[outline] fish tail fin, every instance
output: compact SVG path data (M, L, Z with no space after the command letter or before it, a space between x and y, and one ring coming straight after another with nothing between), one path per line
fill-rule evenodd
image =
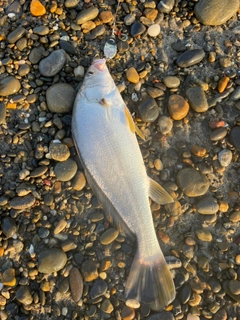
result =
M142 259L139 253L139 248L132 264L130 271L129 277L128 277L125 288L125 292L126 304L130 306L134 304L136 306L140 303L146 304L153 310L158 311L166 307L170 303L174 300L176 294L172 276L169 269L161 250L158 254L153 256L146 260Z

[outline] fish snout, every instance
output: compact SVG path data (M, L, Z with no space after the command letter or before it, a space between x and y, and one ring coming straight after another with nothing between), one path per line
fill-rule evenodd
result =
M106 60L104 59L96 59L98 60L94 60L92 63L92 65L98 69L99 71L103 71L105 68L106 64Z

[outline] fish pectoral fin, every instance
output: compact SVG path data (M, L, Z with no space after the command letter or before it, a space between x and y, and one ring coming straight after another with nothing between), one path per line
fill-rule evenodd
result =
M129 109L125 106L124 108L124 112L126 120L128 127L132 133L136 133L135 132L144 140L145 140L145 138L142 132L141 131L134 122L134 121L130 113Z
M167 191L159 184L155 181L153 179L149 178L150 185L149 190L149 195L151 199L155 202L159 204L165 204L174 202L173 198L169 195Z

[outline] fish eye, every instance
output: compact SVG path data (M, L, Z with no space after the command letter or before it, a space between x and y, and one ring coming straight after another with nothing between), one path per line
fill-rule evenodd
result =
M87 74L88 75L90 76L94 74L94 72L92 71L88 71Z

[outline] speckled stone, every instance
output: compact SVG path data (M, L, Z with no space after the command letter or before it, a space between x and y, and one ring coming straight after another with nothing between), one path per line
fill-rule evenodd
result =
M210 184L208 180L202 173L198 171L193 168L185 168L180 171L177 175L177 182L179 186L187 196L191 197L195 197L203 195L207 192Z
M203 60L203 59L205 56L205 51L202 49L195 49L193 50L188 50L181 54L177 60L177 65L180 67L185 68L196 64Z
M219 205L216 199L215 199L211 196L206 196L199 201L196 206L197 211L201 214L214 214L218 211L219 207Z
M58 180L63 181L70 181L75 175L77 171L77 166L76 162L72 159L69 158L68 160L61 162L57 163L57 164L54 169L55 174Z
M77 15L76 19L76 23L79 25L80 25L88 21L95 19L98 15L99 11L97 7L92 6L92 7L83 10Z
M14 77L12 76L8 76L0 80L0 96L7 96L16 93L20 90L21 86L20 81Z
M78 302L81 299L83 291L83 279L78 269L79 268L73 267L70 272L69 276L69 280L71 295L74 302Z
M225 149L221 150L218 154L218 159L221 165L221 166L225 167L229 166L232 160L232 151L228 149Z
M209 25L214 25L212 26L220 25L224 23L228 20L236 13L239 8L239 1L237 0L199 0L194 9L195 14L197 18L202 24Z
M139 108L139 115L141 119L145 122L154 122L158 117L160 112L157 104L155 100L151 97L147 97L144 101L140 103Z
M61 143L51 143L49 148L49 152L53 160L60 161L60 162L65 161L69 158L70 154L69 148L65 144Z
M47 103L48 107L51 112L60 113L66 113L71 111L72 110L76 94L75 90L73 89L71 85L64 83L58 83L54 84L47 90L46 95Z
M178 77L174 76L168 76L164 77L163 81L167 88L175 88L179 87L180 83L180 81Z
M168 110L171 117L175 120L180 120L182 119L188 114L189 110L189 105L187 101L181 96L177 94L174 94L170 96L168 102Z
M66 61L66 54L64 50L63 49L59 49L54 51L48 56L40 61L39 66L39 70L42 75L47 77L51 77L55 75L60 71L61 71Z
M51 248L41 252L40 253L38 257L38 271L42 273L50 274L57 271L61 270L65 265L67 261L67 257L65 253L60 249L55 248Z

